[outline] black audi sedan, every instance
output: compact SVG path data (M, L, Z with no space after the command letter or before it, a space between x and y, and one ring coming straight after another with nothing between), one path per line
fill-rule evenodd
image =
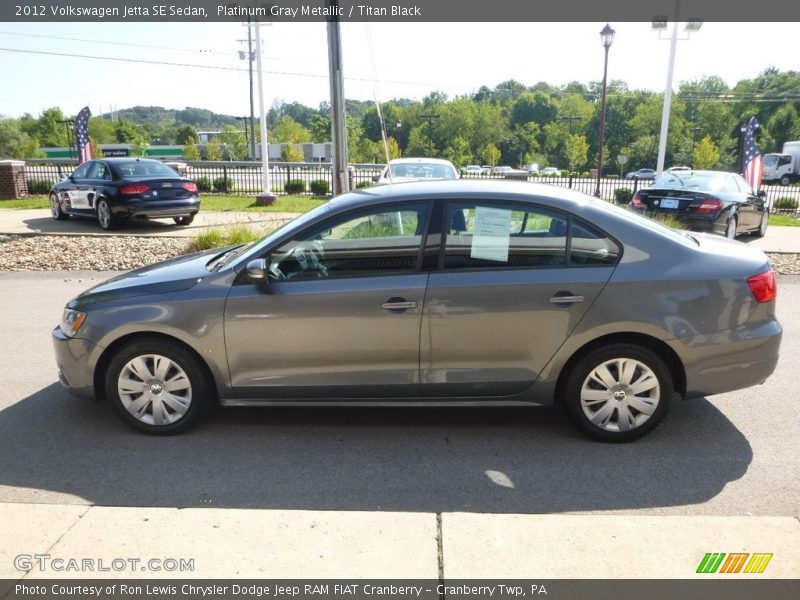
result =
M63 220L72 215L96 218L103 230L113 230L129 219L153 219L172 218L179 227L189 225L201 207L197 185L189 179L183 177L170 167L158 160L135 158L110 158L88 161L82 164L70 175L52 187L49 195L52 215L55 220Z
M648 215L669 215L692 230L720 234L732 239L741 234L747 233L760 237L766 234L769 216L764 192L755 193L741 175L728 172L684 170L663 173L650 187L641 189L634 194L630 208Z

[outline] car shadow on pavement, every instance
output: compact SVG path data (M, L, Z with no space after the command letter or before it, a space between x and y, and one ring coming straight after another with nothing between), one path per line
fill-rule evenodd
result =
M50 217L37 217L21 220L27 230L33 233L87 235L103 234L122 235L136 235L172 232L186 229L186 227L177 227L172 219L164 220L134 219L126 222L123 228L108 232L102 230L96 219L73 217L64 221L56 221Z
M697 504L707 501L745 473L753 457L749 442L719 410L706 400L679 402L658 430L636 443L619 445L591 442L574 431L560 409L504 408L472 409L306 408L220 409L189 434L171 437L153 437L134 432L119 420L108 403L74 399L55 383L0 412L0 486L16 487L15 502L87 502L99 505L394 511L462 511L504 513L539 513L633 509ZM42 492L69 495L69 499L44 499Z

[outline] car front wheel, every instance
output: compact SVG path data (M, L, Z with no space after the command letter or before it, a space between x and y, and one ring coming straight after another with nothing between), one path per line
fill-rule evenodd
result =
M569 374L564 390L564 404L570 419L583 433L596 440L607 442L626 442L638 439L654 430L668 413L673 389L673 382L669 371L664 362L658 355L646 348L633 344L619 343L593 350L580 359Z
M65 220L69 218L69 213L64 212L57 194L53 192L50 195L50 199L51 213L54 220Z
M107 372L106 387L107 395L124 421L137 430L156 435L176 434L188 430L202 418L211 404L213 384L197 359L187 350L178 344L164 340L138 341L122 350L112 359Z

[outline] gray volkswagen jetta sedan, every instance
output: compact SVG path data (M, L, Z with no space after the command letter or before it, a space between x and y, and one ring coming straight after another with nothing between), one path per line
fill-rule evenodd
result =
M565 189L521 182L463 180L397 184L347 193L303 215L257 243L187 255L118 276L71 299L53 336L61 383L76 394L108 399L128 424L150 434L178 433L197 423L214 403L229 406L364 404L399 405L562 405L575 425L586 434L601 441L630 441L651 432L664 418L674 397L706 396L761 384L776 368L782 330L775 316L776 282L765 253L738 242L702 234L683 234L603 201Z

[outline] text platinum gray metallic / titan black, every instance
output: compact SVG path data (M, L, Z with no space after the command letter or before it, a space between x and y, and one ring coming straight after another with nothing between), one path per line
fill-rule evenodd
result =
M502 405L563 405L574 424L587 435L602 441L629 441L652 431L668 412L672 398L707 396L763 383L776 367L782 330L775 317L776 282L765 253L739 242L703 234L681 234L631 212L576 192L538 184L501 181L461 181L393 184L345 194L306 214L255 244L189 255L127 273L96 286L70 301L53 336L61 382L75 394L109 399L128 424L147 433L178 433L195 424L215 401L225 406L285 404Z

